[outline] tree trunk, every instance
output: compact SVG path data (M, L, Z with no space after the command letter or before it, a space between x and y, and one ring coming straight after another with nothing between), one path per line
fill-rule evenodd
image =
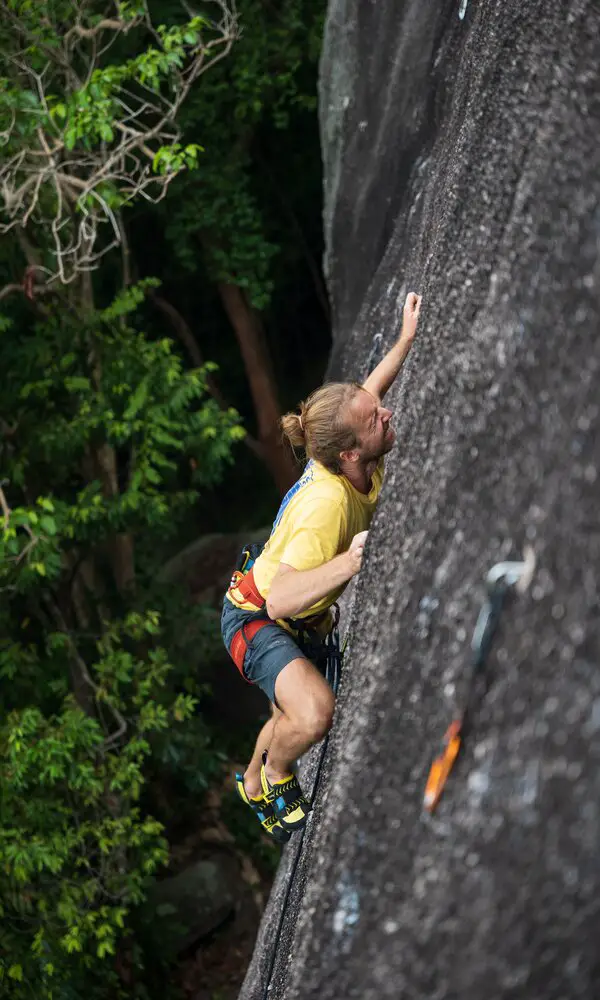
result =
M131 534L121 532L115 535L107 545L114 578L119 593L134 588L135 581L134 543ZM97 468L102 486L103 495L108 499L119 495L117 456L113 447L105 441L95 452L92 458ZM83 310L91 312L94 306L91 273L85 272L82 276L81 293ZM95 388L99 391L101 379L101 363L93 344L91 345L92 375Z
M292 206L272 169L268 157L264 155L260 145L255 142L253 148L255 156L263 170L267 173L271 187L288 219L296 235L300 249L304 258L313 282L315 294L327 323L331 325L331 312L325 284L319 266L312 253L306 238L301 224Z
M281 413L260 317L251 306L244 292L239 286L220 281L217 286L222 302L236 335L250 386L257 420L259 440L264 449L265 461L282 496L297 478L298 471L290 452L284 445L279 425Z
M194 366L200 368L204 365L204 359L200 347L189 325L184 317L175 306L151 289L147 295L168 319L176 335L185 349ZM208 391L222 410L228 410L230 405L212 376L209 372L206 377L206 383ZM243 442L256 456L261 462L266 462L265 450L261 443L247 432Z

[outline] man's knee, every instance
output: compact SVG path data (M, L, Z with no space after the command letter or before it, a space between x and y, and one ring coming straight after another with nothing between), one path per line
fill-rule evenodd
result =
M303 709L300 715L299 722L305 736L313 743L317 742L324 738L330 730L333 719L335 703L333 696L330 698L324 698L313 700L307 705Z
M317 742L325 736L331 727L335 704L335 697L330 687L314 667L303 658L299 658L287 666L279 675L276 685L276 695L283 712L295 730L311 743Z

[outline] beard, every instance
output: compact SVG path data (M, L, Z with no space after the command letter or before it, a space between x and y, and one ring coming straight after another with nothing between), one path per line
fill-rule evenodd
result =
M381 454L383 455L388 453L394 445L396 440L396 434L393 428L389 427L384 438L384 449Z
M372 445L368 448L363 450L361 456L364 462L376 462L391 450L394 445L396 438L395 432L390 426L384 436L376 446Z

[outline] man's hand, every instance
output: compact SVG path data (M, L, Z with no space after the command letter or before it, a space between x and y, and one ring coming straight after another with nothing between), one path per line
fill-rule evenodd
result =
M369 531L365 530L355 535L352 540L347 553L353 577L360 571L362 562L364 548Z
M403 309L403 320L401 337L401 341L410 345L415 337L419 315L422 297L413 292L408 292Z
M349 548L329 561L312 569L299 571L281 562L273 579L270 591L266 601L266 607L269 617L274 620L282 618L293 617L310 608L330 592L347 583L360 569L367 530L354 536Z
M411 291L406 298L403 310L402 332L396 342L373 371L369 375L362 387L381 400L397 376L410 350L415 336L422 297Z

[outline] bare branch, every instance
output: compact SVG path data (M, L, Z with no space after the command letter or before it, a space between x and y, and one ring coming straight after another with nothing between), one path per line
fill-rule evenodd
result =
M99 23L88 27L83 22L83 5L74 25L66 32L59 47L45 52L49 61L41 72L32 67L23 53L12 57L20 85L38 94L39 106L25 113L37 116L35 132L37 140L13 152L0 167L0 233L34 227L51 236L54 263L47 282L71 283L79 274L96 268L104 255L121 241L121 230L103 186L116 191L121 207L139 196L153 204L163 200L171 182L184 167L174 167L164 174L153 171L156 153L181 141L177 120L181 107L199 78L228 54L238 34L235 0L213 0L217 14L207 29L211 33L187 48L188 62L169 76L169 88L153 89L140 80L124 81L113 98L119 114L111 124L113 138L91 149L79 144L69 151L65 144L69 124L51 113L53 104L48 95L63 91L67 97L82 87L69 67L85 65L84 76L89 83L104 51L119 36L143 22L162 48L162 36L154 29L146 4L144 14L131 20L110 16L110 10ZM0 135L0 143L11 146L19 142L15 130L18 115ZM33 40L28 26L21 23L13 27L28 45ZM7 9L0 9L0 22Z
M11 122L7 129L0 130L0 144L5 145L9 142L16 120L16 113L13 108L11 111Z
M0 289L0 301L18 292L26 294L32 299L42 295L48 294L53 289L47 284L33 284L31 290L31 294L27 293L25 280L21 283L9 283ZM39 271L47 273L46 269L39 268L34 265L26 270L35 273Z
M72 36L76 35L81 38L92 39L96 38L102 32L109 30L113 32L121 32L125 33L140 22L140 18L131 19L127 21L123 19L107 18L99 22L92 28L85 28L79 20L65 35L65 43L68 43Z
M26 558L39 541L39 537L32 530L27 523L20 525L29 537L29 541L17 556L11 558L16 566ZM8 528L12 511L8 504L4 493L3 486L7 484L8 480L4 479L0 484L0 508L2 509L4 520L4 530Z
M115 745L127 731L127 722L119 710L110 702L99 698L100 689L91 678L86 664L78 650L77 645L59 607L49 594L45 594L44 599L60 631L66 638L73 661L76 666L81 680L91 689L98 704L106 704L113 716L117 725L117 729L105 739L100 749L103 752Z
M17 292L23 292L23 285L15 283L9 283L3 287L0 291L0 301Z
M7 529L10 521L10 517L11 511L9 507L4 493L3 486L6 482L4 479L0 485L0 506L2 510L4 518L4 526L5 530Z

